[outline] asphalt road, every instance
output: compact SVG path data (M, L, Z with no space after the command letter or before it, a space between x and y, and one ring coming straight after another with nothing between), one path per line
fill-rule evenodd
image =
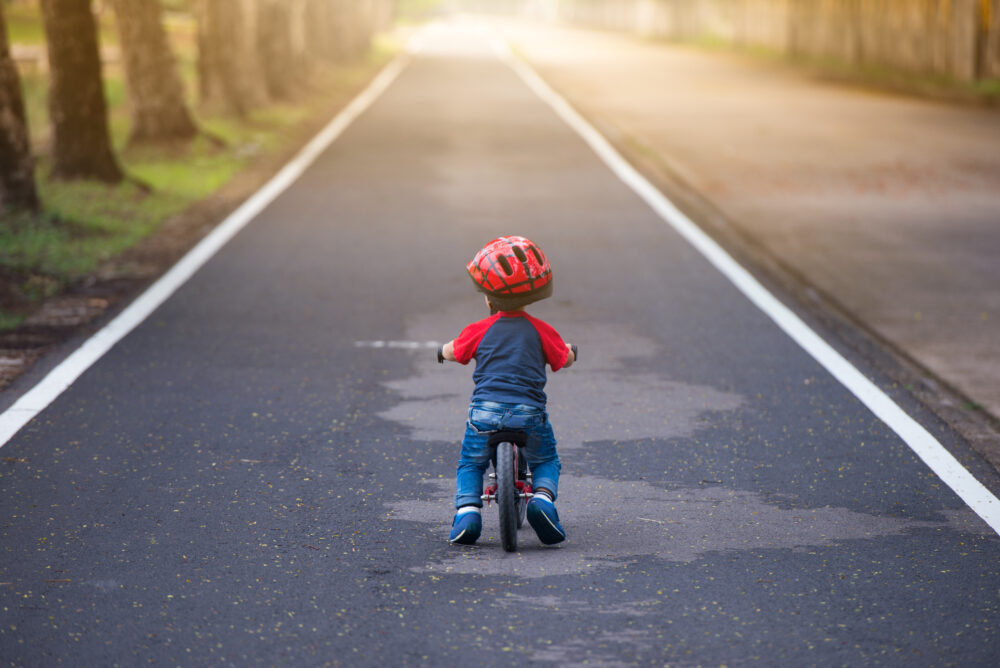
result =
M96 364L0 451L0 662L12 665L259 665L509 664L834 665L993 665L1000 649L1000 540L901 441L636 198L481 40L447 33L433 38L386 93L290 188L146 321ZM471 368L439 365L423 342L447 340L486 309L462 271L481 244L502 233L524 234L544 247L554 267L556 295L532 310L581 347L581 362L550 378L551 414L564 465L559 509L570 539L562 546L543 548L525 526L518 554L502 552L492 511L477 547L450 546L446 538ZM886 389L991 487L994 475L957 438L898 389Z

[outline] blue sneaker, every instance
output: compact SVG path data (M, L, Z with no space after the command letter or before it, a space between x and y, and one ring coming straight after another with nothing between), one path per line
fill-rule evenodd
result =
M526 513L528 521L542 543L549 545L561 542L567 537L559 521L558 514L553 503L538 496L534 496L529 500Z
M480 513L474 511L464 513L460 515L456 514L450 534L449 541L454 544L461 544L470 545L475 543L480 536L482 528L482 521Z

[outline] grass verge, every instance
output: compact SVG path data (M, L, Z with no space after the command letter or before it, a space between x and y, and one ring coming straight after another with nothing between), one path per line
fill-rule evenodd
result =
M105 86L113 144L131 180L112 186L97 182L56 182L48 180L49 163L45 154L49 139L46 103L47 75L42 71L27 71L22 78L33 143L38 156L37 181L44 208L39 215L13 214L0 218L0 332L16 328L44 301L90 279L99 268L156 232L162 224L218 191L247 168L287 152L302 140L301 125L331 110L337 100L347 100L399 50L390 39L377 39L367 57L355 63L331 65L316 73L312 83L294 103L273 104L255 111L242 120L221 116L200 116L197 122L210 134L225 141L225 147L204 137L185 144L130 149L125 146L129 128L124 87L119 66L114 62L105 64ZM192 23L174 15L168 24L184 77L193 88ZM37 44L43 38L36 15L22 8L10 18L12 36L26 44ZM110 27L102 20L102 35L114 32Z

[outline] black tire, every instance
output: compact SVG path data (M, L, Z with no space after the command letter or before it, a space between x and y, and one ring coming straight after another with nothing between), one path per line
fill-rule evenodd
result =
M514 460L512 443L502 441L496 448L496 479L497 487L496 498L499 514L501 542L504 550L512 553L517 550L518 503L519 495L515 484L516 474L516 464Z

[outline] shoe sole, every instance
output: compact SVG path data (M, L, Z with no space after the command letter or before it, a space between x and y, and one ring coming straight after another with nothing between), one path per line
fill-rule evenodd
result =
M450 543L455 544L470 545L475 543L480 536L479 531L473 535L466 529L453 539L448 540Z
M527 518L531 526L536 533L541 542L548 545L559 543L565 540L565 535L540 508L529 505L527 512Z
M464 531L448 541L454 545L471 545L479 540L479 536L465 538L465 534L469 531Z

